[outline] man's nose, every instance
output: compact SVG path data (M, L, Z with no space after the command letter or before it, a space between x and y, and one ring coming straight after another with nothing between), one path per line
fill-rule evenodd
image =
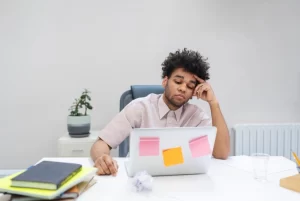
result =
M186 90L186 85L185 84L181 84L179 87L179 91L185 92Z

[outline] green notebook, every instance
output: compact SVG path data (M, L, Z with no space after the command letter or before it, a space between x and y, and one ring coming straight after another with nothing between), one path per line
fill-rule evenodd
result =
M64 184L56 190L50 190L33 188L13 187L11 185L11 179L24 172L25 171L22 171L0 179L0 192L4 193L4 192L12 194L22 195L26 196L39 198L44 199L54 199L58 197L63 193L72 187L89 178L90 177L94 176L97 170L97 168L91 167L82 167L80 171L70 179Z

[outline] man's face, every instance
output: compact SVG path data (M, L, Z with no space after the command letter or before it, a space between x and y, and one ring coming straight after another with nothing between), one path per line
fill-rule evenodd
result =
M171 108L169 109L177 109L187 102L192 98L194 90L196 86L196 80L193 74L190 73L183 70L183 68L177 68L171 75L169 78L165 77L162 84L165 88L165 92L164 92L166 104Z

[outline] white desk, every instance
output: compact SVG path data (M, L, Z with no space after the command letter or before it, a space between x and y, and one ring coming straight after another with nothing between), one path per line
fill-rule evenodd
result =
M253 179L251 172L249 172L232 167L219 160L213 160L209 173L204 175L184 176L154 177L153 191L147 194L143 193L139 193L132 191L130 181L126 174L124 164L125 159L117 158L119 165L119 171L117 177L109 176L96 176L97 183L90 189L77 199L79 201L97 201L101 200L110 201L133 200L139 201L146 200L154 200L158 201L162 200L171 201L197 201L205 200L240 201L252 201L256 200L269 201L280 201L284 200L295 201L299 201L300 194L280 187L279 182L280 178L292 175L297 174L296 168L272 174L268 177L269 181L265 183L261 183ZM77 162L88 166L93 165L92 161L88 158L43 158L49 160ZM283 162L288 162L279 156L272 159L278 160L278 166Z

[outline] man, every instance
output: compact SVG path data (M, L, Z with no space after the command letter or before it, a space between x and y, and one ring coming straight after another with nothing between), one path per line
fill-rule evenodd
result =
M158 127L186 127L213 126L217 127L217 134L213 154L214 157L220 159L227 159L230 148L229 132L226 124L220 109L219 103L209 83L205 82L210 78L208 73L209 65L198 52L185 49L171 53L162 64L162 85L165 89L162 95L151 94L146 97L133 100L118 114L112 120L99 134L99 138L94 144L91 149L91 156L98 170L98 175L116 175L118 168L117 162L110 157L110 149L118 146L130 133L133 128ZM196 106L187 102L194 96L209 103L212 119L202 110Z

